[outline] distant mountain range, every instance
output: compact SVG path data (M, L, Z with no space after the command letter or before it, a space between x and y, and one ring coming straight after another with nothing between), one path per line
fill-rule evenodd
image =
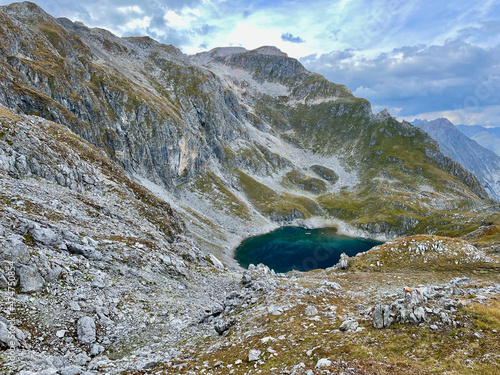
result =
M441 118L431 121L423 120L414 125L425 131L439 143L442 152L446 155L459 163L477 176L490 196L496 200L500 200L500 156L482 146L477 142L461 132L462 128L465 133L478 135L482 133L489 134L490 138L495 137L494 132L488 133L485 131L496 131L496 129L490 129L479 126L454 126L450 121L445 118ZM500 136L500 127L498 131Z
M456 125L457 129L470 138L474 140L482 146L494 152L498 155L500 155L500 127L492 128L487 128L482 126L476 125L472 126L464 125Z

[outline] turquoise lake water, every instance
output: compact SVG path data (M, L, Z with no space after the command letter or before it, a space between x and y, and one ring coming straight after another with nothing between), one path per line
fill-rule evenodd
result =
M255 264L262 263L268 266L276 272L283 273L292 270L307 271L320 268L328 268L338 263L342 251L350 256L354 256L358 253L366 251L382 242L338 235L335 228L323 228L310 230L298 227L282 227L274 231L263 235L248 238L236 249L235 257L242 267L247 268L249 264Z

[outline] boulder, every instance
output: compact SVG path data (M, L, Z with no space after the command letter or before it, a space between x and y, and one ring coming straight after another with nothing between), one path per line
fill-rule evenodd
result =
M103 353L104 351L104 347L96 343L94 343L91 348L90 352L90 356L92 357L97 356Z
M95 342L96 338L96 328L95 323L93 318L88 316L84 316L78 320L77 325L77 331L78 341L83 344L91 344Z
M102 259L102 253L94 248L94 247L87 245L82 245L74 243L68 242L70 243L66 243L67 248L70 253L84 256L86 258L92 260L96 260L98 261Z
M426 318L426 314L424 309L423 307L419 307L414 310L414 314L418 322L424 322Z
M241 282L245 285L251 282L252 280L252 276L250 272L245 270L242 276Z
M259 350L252 349L249 351L248 360L250 362L254 362L258 360L259 360L260 354L261 356L261 351Z
M33 223L33 226L29 229L29 233L36 242L46 246L59 246L62 242L60 236L53 230L49 228L41 227L38 223Z
M320 368L327 367L331 366L332 362L332 361L326 358L322 358L320 359L319 359L315 367L315 368L319 369Z
M318 311L315 306L310 305L308 306L307 306L305 310L305 314L309 316L316 315L318 314Z
M20 265L16 267L16 273L19 279L20 291L22 293L34 293L40 291L43 287L46 281L40 275L35 267L28 266L24 265Z
M340 269L344 269L344 270L348 268L349 264L349 257L345 252L343 253L342 253L340 257L339 264Z
M379 305L375 307L373 314L373 327L377 329L385 328L389 327L392 323L393 321L393 316L392 318L390 307L386 305Z
M13 234L8 236L3 244L0 243L0 246L2 246L2 250L0 253L0 258L11 262L28 263L30 257L28 252L27 247L23 241L23 237Z
M216 268L222 270L224 269L224 265L212 254L209 254L209 258L210 260Z
M359 324L356 320L352 319L348 319L344 321L343 321L339 328L342 332L346 332L350 331L353 332L357 330L355 329L358 329Z
M357 327L358 329L359 324L356 320L352 319L347 319L340 325L339 329L344 332L351 331L356 331Z
M0 321L0 347L5 348L16 348L20 347L20 343L19 342L13 333L10 332L7 325L2 321Z

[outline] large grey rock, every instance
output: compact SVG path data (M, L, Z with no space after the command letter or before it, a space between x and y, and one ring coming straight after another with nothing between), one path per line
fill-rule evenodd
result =
M59 374L62 375L78 375L82 374L83 369L79 366L69 366L67 367L66 367L59 369Z
M323 285L328 287L329 288L333 290L340 290L341 288L341 287L338 283L330 281L323 281L322 284Z
M6 238L3 244L0 243L1 247L0 252L0 257L5 260L11 262L25 263L29 261L29 255L26 244L23 241L23 237L16 234L12 234Z
M318 311L316 307L311 305L308 305L305 310L305 314L309 316L316 315L318 314Z
M244 271L241 281L243 285L249 284L252 280L252 276L250 272L248 271Z
M252 349L249 351L248 360L250 362L254 362L260 359L261 351L259 350Z
M326 358L322 358L320 359L319 359L315 367L316 368L318 369L331 366L332 362L332 361Z
M418 322L424 322L426 318L426 314L424 309L423 307L419 307L415 309L414 310L414 314Z
M347 319L340 325L339 330L344 332L349 331L356 331L357 327L358 329L359 324L356 320L352 319Z
M20 343L19 342L15 336L15 334L9 331L7 324L6 324L2 321L0 321L0 346L4 348L16 348L20 347Z
M91 348L90 353L89 353L91 357L93 357L102 354L104 351L104 347L96 343L94 343Z
M85 366L91 359L88 355L83 352L75 356L73 360L75 364L81 366Z
M96 261L102 260L102 253L91 246L72 243L66 243L67 248L70 253L84 256L86 258L92 260L98 260Z
M340 257L339 263L339 267L344 270L348 268L349 264L349 257L346 253L342 253Z
M224 269L224 265L212 254L209 254L209 258L213 265L218 269L222 270Z
M385 328L389 327L392 323L393 322L393 318L389 306L385 305L379 305L375 307L373 314L373 326L378 329Z
M40 291L43 287L46 281L41 277L36 268L29 266L24 265L20 265L16 267L16 273L19 279L20 291L22 293L34 293Z
M93 317L86 316L79 319L77 323L77 331L78 341L83 344L91 344L95 342L96 338L96 328L95 323Z
M48 246L57 246L63 243L60 238L59 234L55 231L49 228L41 227L38 223L33 223L33 226L29 229L29 233L36 242Z

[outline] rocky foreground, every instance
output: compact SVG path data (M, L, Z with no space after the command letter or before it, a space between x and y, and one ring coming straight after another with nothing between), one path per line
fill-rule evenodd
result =
M464 240L425 235L393 240L349 260L347 271L338 267L304 273L275 274L262 264L245 271L233 263L223 264L212 254L202 251L170 206L125 176L125 172L101 152L62 126L37 117L20 115L0 109L0 223L1 271L0 278L1 316L0 321L1 369L8 374L178 374L321 374L412 374L441 373L460 374L495 373L500 363L500 300L499 227L488 222Z

